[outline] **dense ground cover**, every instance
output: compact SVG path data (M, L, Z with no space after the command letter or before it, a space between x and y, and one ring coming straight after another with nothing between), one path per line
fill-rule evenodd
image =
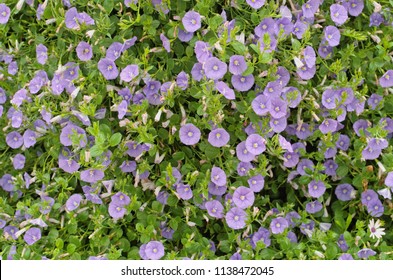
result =
M58 0L52 1L12 0L0 3L0 254L3 259L350 259L393 259L392 209L393 173L392 135L393 131L393 55L392 1L292 1L236 0L218 1Z

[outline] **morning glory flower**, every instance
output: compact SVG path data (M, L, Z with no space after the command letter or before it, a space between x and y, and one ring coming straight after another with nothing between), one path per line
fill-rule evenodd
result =
M184 28L187 32L194 32L201 28L201 18L200 14L194 11L189 11L183 16L182 21Z

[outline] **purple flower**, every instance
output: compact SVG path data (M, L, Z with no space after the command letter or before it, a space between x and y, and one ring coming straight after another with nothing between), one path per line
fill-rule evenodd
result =
M318 53L321 57L325 59L330 58L333 52L333 47L329 46L325 41L325 43L321 43L318 48Z
M158 241L150 241L150 242L146 244L146 246L144 250L145 256L146 254L147 259L153 260L157 260L162 258L165 254L165 252L164 247L162 243Z
M85 41L81 41L76 48L76 52L78 57L81 61L90 61L93 55L92 47L86 42Z
M95 183L98 181L103 179L104 177L104 172L100 170L96 169L89 169L82 171L80 174L80 179L85 182L91 183Z
M8 6L4 4L0 4L0 24L6 24L9 20L10 15L11 11L9 7Z
M385 88L389 87L393 87L393 70L389 70L379 79L379 83L381 87Z
M17 154L12 160L12 161L14 168L14 169L19 170L24 168L25 162L26 159L24 155L21 154Z
M129 196L121 192L117 192L116 194L111 197L111 201L118 205L122 206L126 206L130 204L131 200L130 200Z
M255 249L257 245L258 242L262 241L265 246L265 247L269 247L271 245L270 232L270 231L263 227L261 227L253 234L252 235L250 241L250 243L253 249Z
M272 127L273 132L279 133L283 131L284 131L287 126L287 118L285 117L283 117L278 119L272 118L271 118L269 122L271 129Z
M227 64L221 61L217 58L216 57L212 57L208 59L207 59L203 67L205 72L206 77L210 79L217 80L223 78L227 71Z
M189 32L184 30L180 28L178 30L178 39L182 42L188 42L193 38L194 34L193 32Z
M276 119L282 118L286 116L287 112L287 104L285 101L278 97L273 97L269 99L268 106L269 112L272 117Z
M160 38L164 48L168 53L171 52L170 43L169 39L162 33L160 34Z
M384 207L380 200L378 198L371 200L367 205L367 209L371 216L375 217L379 217L383 215L384 211Z
M315 65L316 60L316 56L315 52L313 48L309 46L308 46L303 50L304 60L307 66L311 68L312 67Z
M16 61L12 61L8 66L8 73L11 75L15 75L18 71L18 65Z
M158 200L161 204L165 205L167 204L167 200L169 196L169 194L168 193L164 191L160 191L157 196L157 202Z
M313 214L318 212L323 209L321 208L323 207L321 203L318 201L313 201L306 204L306 212L311 213L309 214Z
M3 189L5 191L10 192L14 190L14 186L12 176L10 174L6 174L1 177L0 180L0 185Z
M230 137L229 133L224 129L222 128L216 128L210 132L208 137L208 141L212 146L217 147L222 147L226 145L229 141Z
M255 80L253 75L251 74L246 76L238 75L233 75L231 79L231 82L233 86L237 91L244 92L250 90L254 84L254 82Z
M362 11L364 7L364 1L362 0L350 0L348 1L344 1L343 4L347 9L349 14L353 16L359 16Z
M254 176L252 177L247 181L251 190L254 192L260 192L264 187L264 185L265 181L263 176L259 174L259 175Z
M239 162L238 166L237 167L237 172L239 176L246 176L248 175L248 171L253 168L253 165L249 162Z
M6 239L10 239L8 238L10 237L15 240L18 239L15 234L18 230L19 229L14 226L6 226L5 228L4 226L3 232Z
M0 104L4 104L6 102L7 98L7 96L3 88L1 86L0 88Z
M293 27L293 31L292 32L299 40L302 39L303 35L307 29L308 25L305 23L301 21L297 20L294 25Z
M280 81L276 80L278 81L268 82L268 83L265 88L263 92L263 94L269 98L272 97L279 97L281 94L282 90L282 86L280 82Z
M116 65L111 59L106 58L102 58L98 63L98 68L106 80L111 80L116 79L119 73Z
M140 257L144 260L148 260L148 258L145 251L146 249L147 244L143 244L143 246L142 244L139 250L139 253Z
M229 259L230 260L242 260L242 257L240 253L237 252L233 254Z
M165 238L170 240L173 239L174 230L169 227L167 227L166 228L165 223L161 226L160 224L161 232L161 236Z
M339 260L353 260L353 258L351 254L345 253L341 255L338 259Z
M341 134L340 135L336 143L336 147L344 151L348 150L350 143L350 139L347 135Z
M223 210L224 212L224 208L220 202L216 200L212 200L205 203L205 206L207 210L209 215L211 216L219 219L224 217Z
M76 8L75 7L71 7L65 14L65 24L67 28L72 29L77 29L79 28L78 15L79 15Z
M6 141L7 145L13 149L15 149L20 148L23 144L23 138L21 134L15 131L8 133L6 137Z
M265 4L265 0L246 0L247 4L254 9L258 9L262 7Z
M213 166L211 173L211 180L214 184L218 186L222 186L226 185L227 179L225 172L221 168Z
M383 24L384 19L382 15L379 13L374 12L374 13L371 14L370 18L370 22L369 26L371 27L372 26L379 26L382 22Z
M204 73L204 72L202 63L198 63L200 62L194 64L191 71L192 79L196 81L201 81L205 74Z
M371 256L377 255L375 254L377 253L373 250L368 248L364 248L364 249L359 250L357 254L359 258L367 259Z
M211 56L212 58L212 53L211 53L209 44L205 42L201 41L197 41L195 44L194 50L196 55L197 60L201 63L205 63Z
M328 42L329 46L333 47L339 45L340 41L340 36L341 38L340 31L334 26L326 26L324 30L324 37L327 42Z
M187 32L194 32L201 28L201 19L200 14L194 11L189 11L183 16L182 21L184 28Z
M320 124L319 129L323 134L326 134L330 132L332 133L336 131L337 129L338 122L336 120L330 119L326 119Z
M309 1L302 5L302 10L304 17L308 18L312 18L317 11L319 7L321 1L317 0L309 0Z
M208 185L208 190L209 194L216 195L222 195L226 192L227 188L226 186L218 186L216 185L212 182L211 181Z
M330 14L331 18L337 26L339 26L345 23L345 22L348 18L348 14L346 8L343 6L339 4L334 4L330 6Z
M188 87L189 79L187 73L183 71L182 71L177 75L176 82L177 86L183 90L186 90Z
M318 181L312 180L308 185L308 191L311 197L315 198L319 198L320 197L325 193L326 189L325 185L322 181Z
M229 100L233 100L235 99L235 95L234 90L229 87L226 83L222 81L217 81L215 85L216 90L218 90L225 98Z
M229 72L233 74L234 75L241 75L247 68L247 66L244 56L238 55L234 55L230 57L229 68Z
M131 161L125 160L126 161L122 161L124 162L119 166L122 171L123 172L128 173L132 172L136 170L137 166L135 161Z
M47 47L42 44L40 44L36 46L36 54L37 62L42 65L43 65L47 62L48 56L47 50L48 51Z
M353 187L349 184L345 183L346 184L339 184L335 189L335 194L339 200L343 201L347 201L351 200L355 198L356 193Z
M182 183L181 183L177 185L176 190L176 191L180 198L184 200L188 200L192 198L193 196L193 194L190 186Z
M270 228L273 234L278 234L283 233L286 228L288 228L288 222L285 218L281 217L280 217L273 219L270 224Z
M38 228L33 227L29 229L28 229L24 235L24 237L23 237L25 241L28 245L31 245L37 242L37 241L41 239L41 230Z
M83 198L81 194L72 194L67 201L65 206L67 211L72 211L78 208Z
M373 94L368 98L367 103L370 108L374 110L375 110L377 106L378 107L381 102L383 98L383 97L379 95L374 93L375 94Z
M267 115L267 114L269 111L269 98L264 95L259 95L255 97L251 104L252 107L254 111L257 115L262 116Z
M297 243L298 241L297 237L295 233L291 231L290 230L287 234L287 238L289 239L291 243Z
M341 234L338 240L337 244L343 252L346 252L349 248L349 247L346 242L344 238L344 236L345 235Z
M380 155L382 151L381 149L372 147L372 145L367 145L362 151L362 158L366 159L367 160L372 160L377 159Z
M252 161L255 157L255 155L249 152L246 146L246 141L243 141L239 143L236 148L236 154L238 159L243 162L248 162Z
M59 168L68 173L73 173L79 170L80 166L80 165L76 160L71 157L73 157L69 150L63 149L58 158L58 162Z
M81 127L77 126L70 122L62 129L62 131L60 135L60 142L65 146L70 146L74 145L72 139L79 140L78 145L82 148L86 146L87 142L87 138L86 133Z
M123 218L126 213L126 210L123 205L120 205L113 201L112 200L109 204L108 209L109 214L112 218L116 220L119 219Z
M393 171L392 171L388 173L386 177L384 182L386 186L391 187L392 189L393 185Z
M242 186L241 186L237 188L233 194L233 201L238 208L244 209L249 207L253 205L255 198L254 192L249 188Z
M327 175L332 176L336 176L336 171L338 167L338 165L334 160L328 159L324 164L325 169L324 172Z
M270 17L263 19L259 25L254 28L254 32L259 38L263 39L265 34L267 33L269 35L268 37L277 33L277 26L275 20ZM261 45L263 44L263 40L261 40Z
M246 148L250 153L254 155L258 155L262 153L266 150L265 139L260 136L261 135L256 134L252 134L248 136L245 142Z
M287 152L283 154L284 162L285 163L283 163L285 167L292 168L296 166L298 164L299 160L299 154L295 152Z
M245 227L246 225L245 219L246 221L247 216L246 212L240 208L236 207L235 207L233 208L232 208L226 213L225 218L227 225L231 228L236 230L237 229L241 229Z
M184 125L180 128L179 133L180 140L183 144L188 145L194 145L199 142L201 136L201 132L200 131L195 125L189 123Z
M305 80L309 80L313 78L315 74L316 70L316 69L315 65L311 67L309 67L306 65L301 66L303 67L297 68L297 73L301 79Z

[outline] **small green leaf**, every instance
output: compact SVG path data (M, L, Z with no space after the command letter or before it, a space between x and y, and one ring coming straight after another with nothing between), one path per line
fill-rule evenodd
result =
M118 145L121 141L122 137L121 133L118 132L118 133L113 134L110 138L109 143L111 147L114 147Z

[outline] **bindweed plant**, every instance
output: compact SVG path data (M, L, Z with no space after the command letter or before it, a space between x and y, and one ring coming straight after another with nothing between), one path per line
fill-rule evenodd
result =
M370 1L352 0L267 1L263 0L200 1L138 0L56 0L52 1L0 0L0 254L3 259L338 259L393 259L393 253L393 156L392 152L393 114L393 2L389 0Z

